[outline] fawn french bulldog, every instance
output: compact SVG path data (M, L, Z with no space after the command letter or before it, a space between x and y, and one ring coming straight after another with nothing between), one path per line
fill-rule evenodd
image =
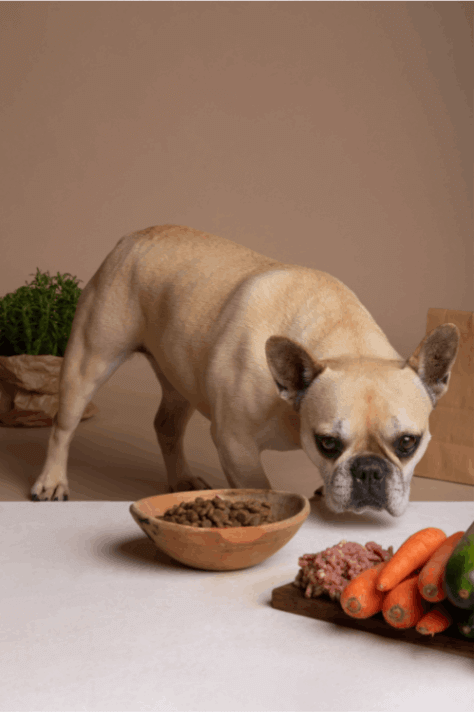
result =
M31 492L33 500L63 500L68 498L67 461L69 446L85 407L99 388L123 362L138 351L146 355L162 387L162 400L153 424L164 456L170 490L207 489L209 484L192 474L183 454L184 430L195 409L211 421L211 434L225 475L231 488L271 488L260 461L260 451L303 449L322 475L327 506L334 512L382 510L399 517L406 510L414 468L425 452L430 439L428 416L446 390L458 348L459 332L455 324L443 324L426 336L408 360L401 357L352 291L328 273L272 260L236 243L186 227L168 225L151 228L123 237L97 270L80 296L61 372L59 408L52 427L45 465Z

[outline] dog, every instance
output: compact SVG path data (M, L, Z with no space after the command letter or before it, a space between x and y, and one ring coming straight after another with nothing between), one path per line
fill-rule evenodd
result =
M446 391L459 345L459 331L454 324L441 325L424 338L409 359L403 359L349 287L327 273L270 259L232 241L183 226L163 225L123 236L84 288L78 303L60 375L59 408L53 422L44 468L31 490L33 501L68 500L67 461L69 446L87 403L113 372L136 352L145 354L162 387L162 399L154 423L171 491L210 489L208 482L192 474L183 453L184 431L195 409L211 421L211 435L230 488L272 489L260 462L260 451L303 449L322 477L326 504L333 513L387 510L393 517L402 515L408 504L411 478L430 441L429 414Z

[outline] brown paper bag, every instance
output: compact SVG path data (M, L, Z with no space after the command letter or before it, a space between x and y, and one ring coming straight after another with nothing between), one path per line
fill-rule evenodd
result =
M432 438L425 454L415 470L415 476L425 477L463 484L474 485L474 313L470 312L444 309L429 309L427 321L427 333L443 323L453 323L459 328L461 336L458 354L451 375L448 390L440 399L430 417L430 430Z
M34 355L22 354L13 356L0 356L0 426L23 427L43 427L51 426L59 404L59 376L63 358L51 355ZM90 402L86 407L81 420L89 418L98 412L98 408Z

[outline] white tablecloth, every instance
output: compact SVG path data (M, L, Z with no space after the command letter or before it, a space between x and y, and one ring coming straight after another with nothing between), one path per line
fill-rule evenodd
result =
M262 565L238 572L205 572L187 568L158 553L131 518L128 502L0 502L1 564L1 711L187 711L311 711L428 710L434 712L474 710L474 660L431 650L273 609L270 604L272 589L295 579L300 554L317 552L344 539L364 544L371 540L396 549L411 533L429 525L442 528L447 535L468 527L474 519L474 503L413 502L401 518L346 515L328 516L322 505L313 503L313 512L293 540Z

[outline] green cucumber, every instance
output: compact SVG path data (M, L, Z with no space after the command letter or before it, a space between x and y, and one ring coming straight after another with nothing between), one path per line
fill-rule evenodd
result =
M465 609L474 610L474 521L468 530L467 530L457 544L448 561L444 572L443 585L444 590L449 601L459 608Z
M474 639L474 611L471 613L466 621L458 622L458 628L462 635L470 639Z

